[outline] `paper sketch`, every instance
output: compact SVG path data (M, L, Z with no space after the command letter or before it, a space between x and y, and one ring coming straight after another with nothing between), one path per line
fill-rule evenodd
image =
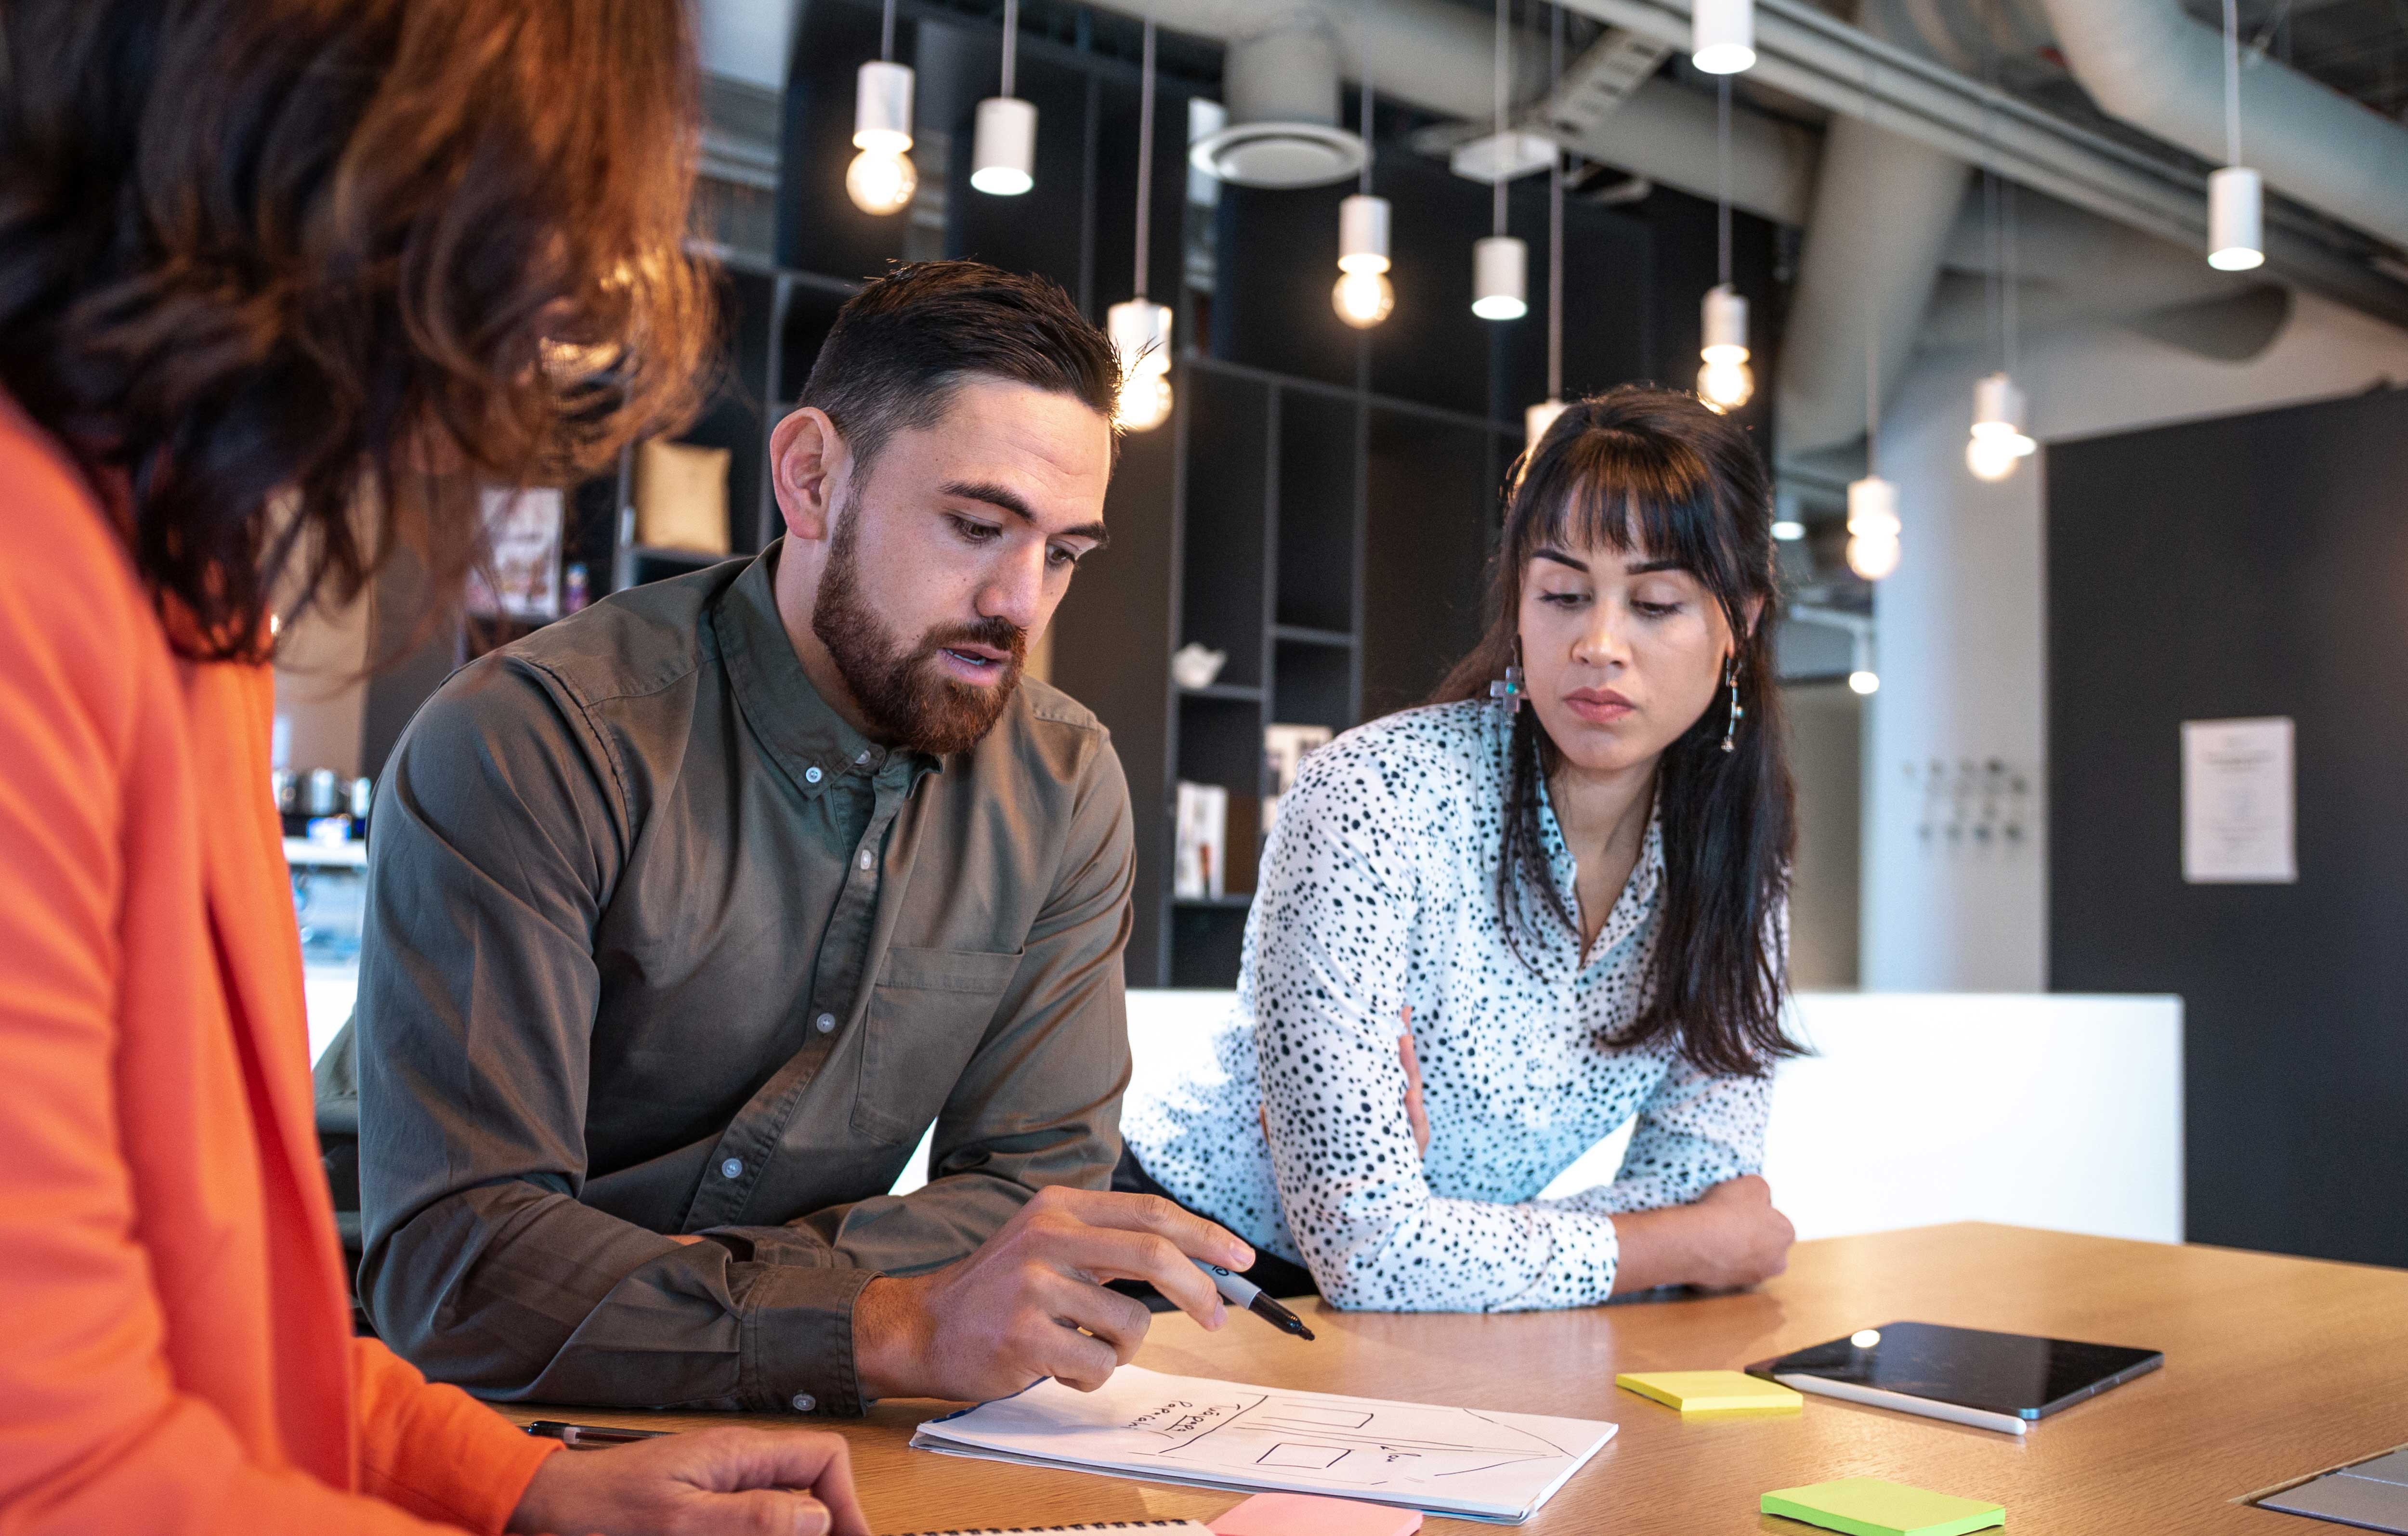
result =
M1124 1367L1099 1393L1081 1395L1048 1381L1025 1393L922 1427L913 1443L951 1451L1227 1486L1332 1493L1496 1518L1525 1518L1615 1431L1609 1423L1258 1388Z

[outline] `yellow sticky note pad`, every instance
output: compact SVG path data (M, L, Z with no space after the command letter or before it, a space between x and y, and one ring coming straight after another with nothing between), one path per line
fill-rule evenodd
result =
M2005 1525L2005 1512L2000 1505L1933 1492L1870 1477L1856 1477L1772 1491L1762 1496L1760 1511L1856 1536L1956 1536Z
M1785 1386L1734 1371L1626 1372L1615 1376L1616 1385L1679 1410L1684 1414L1777 1414L1799 1410L1803 1400L1801 1394Z

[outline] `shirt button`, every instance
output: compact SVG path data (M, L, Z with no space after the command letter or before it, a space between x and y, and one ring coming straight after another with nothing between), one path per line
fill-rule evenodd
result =
M865 750L856 755L855 761L857 765L866 765L870 761L871 754L868 750Z
M822 1012L815 1020L816 1028L823 1034L830 1032L834 1029L836 1023L834 1015L828 1012Z
M724 1178L732 1181L740 1177L745 1170L741 1158L728 1157L720 1166L720 1170Z
M806 768L805 777L807 782L815 784L821 782L823 775L823 770L815 766Z
M816 1400L812 1395L806 1393L798 1393L792 1398L791 1402L796 1412L809 1414L816 1409Z
M858 868L865 871L871 869L873 863L872 854L865 848L858 855Z

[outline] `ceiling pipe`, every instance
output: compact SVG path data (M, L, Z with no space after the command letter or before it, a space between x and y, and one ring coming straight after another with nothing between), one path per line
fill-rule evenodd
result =
M1381 0L1378 5L1336 7L1323 11L1347 42L1339 50L1340 68L1352 77L1367 51L1382 94L1450 118L1484 122L1493 113L1492 24L1486 14L1440 0ZM1612 114L1582 133L1556 136L1574 152L1704 197L1713 197L1717 182L1713 98L1658 79L1638 86ZM1809 129L1742 109L1733 115L1732 190L1734 206L1778 223L1802 224L1810 206L1818 136ZM1297 14L1296 0L1103 0L1103 8L1189 34L1233 43L1255 36ZM1534 95L1542 83L1533 75L1518 96Z
M1837 117L1827 130L1814 205L1783 335L1776 388L1777 452L1783 459L1855 443L1865 436L1865 376L1869 327L1878 327L1879 377L1885 400L1902 380L1963 199L1968 168L1962 161L1852 117Z
M2240 72L2243 163L2258 169L2274 189L2334 218L2408 249L2408 129L2272 59L2258 58ZM2219 165L2225 159L2222 35L2186 16L2173 0L2040 0L2073 75L2102 110Z
M2133 145L2065 120L1948 67L1915 47L1900 45L1835 19L1807 0L1756 0L1756 63L1750 77L1849 117L1874 116L1883 128L1969 163L1987 164L2012 180L2186 247L2196 247L2206 230L2205 176L2189 155ZM2268 271L2396 324L2408 325L2408 286L2370 265L2382 248L2302 217L2286 218L2279 205L2268 208ZM1688 34L1690 0L1565 0L1570 9L1645 36L1675 42ZM2109 3L2105 0L2062 0L2074 7Z

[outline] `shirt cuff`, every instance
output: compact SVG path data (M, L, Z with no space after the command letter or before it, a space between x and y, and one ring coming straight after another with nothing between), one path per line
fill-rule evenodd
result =
M859 1294L879 1271L853 1268L792 1266L764 1263L746 1292L742 1314L742 1394L752 1409L858 1416L866 1411L856 1369L853 1315Z

